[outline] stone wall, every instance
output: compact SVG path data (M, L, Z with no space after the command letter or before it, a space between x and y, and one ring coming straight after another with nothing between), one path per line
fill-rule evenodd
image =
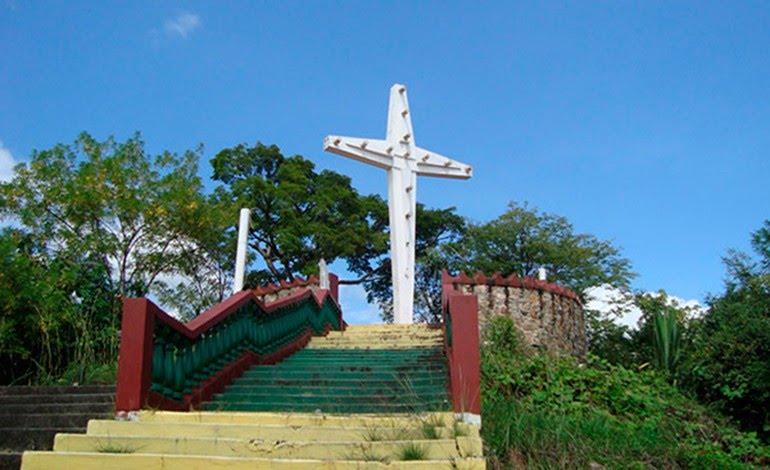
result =
M442 281L446 288L477 296L479 312L479 327L481 331L492 316L505 316L511 318L527 342L533 346L544 350L572 355L583 359L587 352L587 345L583 307L579 296L570 290L556 284L528 277L519 278L514 275L505 278L498 274L488 277L479 272L471 278L463 273L453 277L444 272Z

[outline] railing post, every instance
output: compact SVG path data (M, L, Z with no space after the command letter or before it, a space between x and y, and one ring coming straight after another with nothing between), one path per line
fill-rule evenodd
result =
M481 414L480 397L480 360L478 320L478 301L476 295L465 295L453 292L448 297L448 309L451 320L451 334L452 340L450 358L450 377L452 392L453 409L467 422L473 422L480 425Z
M339 277L335 274L329 272L329 292L332 297L335 301L335 302L339 304Z
M158 308L146 298L124 298L122 320L115 408L117 413L125 413L139 410L146 403L150 388L153 347L154 310Z

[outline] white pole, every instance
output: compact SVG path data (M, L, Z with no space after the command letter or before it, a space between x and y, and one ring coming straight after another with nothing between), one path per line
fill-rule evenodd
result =
M542 281L546 281L547 279L547 275L546 268L541 266L538 270L538 280Z
M329 273L328 267L324 259L322 257L318 263L319 269L319 285L320 289L328 290L330 288Z
M235 275L233 293L237 293L243 290L245 275L245 269L247 254L247 246L250 221L250 209L246 208L241 208L240 214L236 260Z

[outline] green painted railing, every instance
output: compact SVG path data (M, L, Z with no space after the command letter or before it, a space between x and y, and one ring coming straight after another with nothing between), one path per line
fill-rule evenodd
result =
M335 298L326 291L312 292L309 288L265 305L250 291L240 292L186 324L181 323L166 314L147 299L125 299L116 402L118 412L135 410L150 406L166 409L189 409L208 399L251 365L261 363L275 363L303 347L312 335L321 335L330 330L340 330L344 328L340 310Z

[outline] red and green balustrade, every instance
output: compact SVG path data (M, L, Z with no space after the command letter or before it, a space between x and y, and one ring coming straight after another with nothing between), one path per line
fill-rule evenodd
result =
M304 289L265 305L260 300L254 291L242 291L185 324L168 315L146 298L124 300L116 404L117 413L122 413L147 408L186 410L197 407L251 366L257 364L273 364L303 348L312 335L322 335L331 330L340 330L345 327L336 297L336 282L332 282L332 290L318 290Z

